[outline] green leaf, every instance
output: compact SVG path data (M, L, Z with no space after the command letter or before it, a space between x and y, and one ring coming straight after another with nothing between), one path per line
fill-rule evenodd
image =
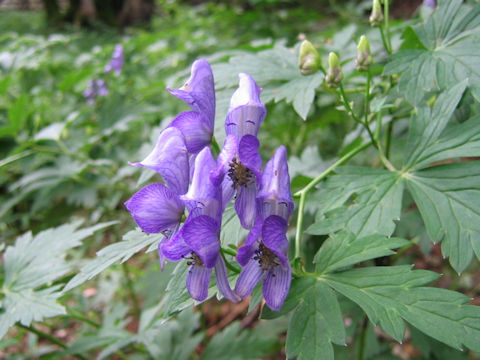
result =
M417 109L417 114L411 119L411 127L407 146L408 151L405 161L405 168L407 169L420 167L424 165L428 162L428 157L432 155L432 146L438 145L437 140L447 125L457 106L465 89L466 81L464 81L459 84L442 93L438 98L432 109L425 107L421 107Z
M271 331L272 325L264 322L260 324L255 329L240 329L240 322L235 322L215 335L208 344L199 360L208 360L212 359L225 360L259 359L267 357L274 352L278 334L282 329L277 326L276 331Z
M373 235L360 238L356 238L353 234L343 232L338 234L330 236L322 245L320 249L315 256L314 261L316 264L316 273L320 274L327 273L371 259L391 255L395 253L392 249L402 247L411 243L407 240L396 238L390 238L380 235Z
M288 103L292 103L295 110L304 120L306 119L310 108L313 102L315 94L315 90L323 81L324 75L320 72L310 76L302 76L298 67L298 53L287 48L281 44L277 44L274 48L261 51L257 53L245 52L230 58L228 63L217 64L213 65L213 71L215 75L216 84L219 89L226 87L234 87L238 82L237 73L242 72L250 74L264 91L262 95L262 100L267 103L273 100L277 102L284 100Z
M474 93L478 100L480 79L480 71L477 60L480 55L480 47L477 46L480 39L480 4L472 8L462 4L463 0L439 0L437 8L424 24L420 24L414 28L419 40L425 48L421 49L417 42L412 40L412 36L407 34L405 40L406 44L402 44L402 50L392 56L391 62L386 65L384 73L388 75L402 73L398 85L400 89L405 95L408 101L415 105L420 103L424 99L424 95L429 91L445 89L468 78L470 86L474 88ZM411 49L404 49L409 45Z
M17 238L14 246L7 247L3 259L3 266L5 275L2 290L5 296L2 300L0 319L0 339L4 336L8 329L18 321L27 327L34 321L40 321L44 318L66 313L64 307L55 301L60 296L59 285L49 286L52 282L60 278L72 270L72 265L65 260L66 252L70 249L81 245L81 241L95 232L108 226L115 224L117 222L101 223L91 227L77 230L82 222L78 221L73 223L40 232L35 237L29 232Z
M436 279L439 275L430 271L418 270L413 270L408 266L374 267L352 269L341 273L324 275L322 279L333 288L359 305L374 324L378 324L397 341L402 341L405 330L404 320L430 336L450 346L460 349L463 345L475 351L480 350L480 307L471 305L463 305L471 300L463 294L448 290L421 286Z
M423 168L432 163L454 158L479 156L480 152L480 116L476 116L460 124L451 126L452 127L446 129L440 138L427 147L417 159L413 167L419 169Z
M144 234L140 229L135 229L124 235L122 241L109 245L97 252L97 257L82 267L79 273L69 281L63 290L65 292L91 279L118 261L124 262L134 255L148 246L150 246L149 251L153 250L163 236L162 234Z
M425 224L428 233L433 242L442 241L442 252L444 256L448 257L453 268L460 273L469 265L475 251L476 256L480 259L480 161L467 162L450 164L433 167L404 175L411 193L418 207Z
M394 220L399 220L401 211L401 206L404 184L399 174L385 170L359 167L345 167L336 169L339 174L331 177L327 180L321 189L319 197L324 199L318 205L319 211L316 216L316 222L306 230L311 234L326 234L343 229L353 233L360 237L373 234L379 234L388 236L392 234L395 228ZM354 194L358 195L351 204L343 205Z
M287 333L286 348L287 359L295 357L300 360L305 359L333 359L334 356L332 342L339 345L345 345L345 331L340 307L335 294L328 286L316 280L315 283L303 296L300 304L295 311L291 319Z

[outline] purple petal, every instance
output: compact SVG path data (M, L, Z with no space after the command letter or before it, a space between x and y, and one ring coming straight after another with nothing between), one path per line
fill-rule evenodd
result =
M237 280L235 287L235 293L239 295L242 299L249 295L253 290L262 277L264 273L263 269L256 260L251 259L242 270Z
M189 189L187 193L181 197L187 204L189 211L191 211L195 208L201 206L204 210L201 214L209 215L218 220L217 218L220 214L221 198L221 190L210 181L210 172L217 166L209 148L205 147L197 156L195 160L195 169Z
M246 238L245 245L239 248L236 258L238 262L241 266L245 266L248 262L253 256L258 247L257 239L258 240L262 232L263 220L261 216L257 216L257 218L253 227L250 231Z
M290 286L291 280L291 266L287 263L286 267L278 265L274 267L269 270L264 280L263 285L263 295L265 299L266 303L272 310L276 311L280 310L288 294Z
M238 216L240 220L242 227L247 229L251 229L254 224L257 214L256 198L258 190L257 189L257 185L255 181L253 181L246 186L242 186L238 189L237 196L235 202L235 209Z
M233 157L237 154L238 146L238 138L233 135L228 135L225 140L223 148L218 156L216 169L213 170L210 177L213 183L218 186L223 180L225 175L229 168L229 165Z
M186 283L187 288L189 293L192 298L198 301L202 301L206 299L208 295L208 287L210 280L212 269L203 266L193 265L190 270L187 276Z
M262 228L262 241L264 245L274 253L281 261L283 266L287 266L288 261L287 255L289 246L288 240L286 236L287 226L286 220L280 216L272 215L264 220Z
M173 236L168 242L162 243L159 247L159 252L167 259L171 261L178 261L182 259L186 256L190 254L192 250L185 242L183 238L183 228Z
M232 96L228 113L225 125L227 135L233 134L240 138L244 135L248 134L256 136L260 125L265 117L266 113L266 109L260 100L260 94L261 90L250 75L243 73L239 73L239 87Z
M154 170L161 174L167 185L175 192L180 195L187 192L189 180L189 160L185 140L180 130L174 127L170 127L161 132L154 149L145 159L140 162L130 164L138 167L143 166Z
M220 248L220 244L218 236L219 234L219 223L211 217L205 215L201 215L192 219L185 224L183 228L183 238L185 242L201 259L206 268L210 268L214 267L219 255Z
M176 97L186 102L192 109L192 110L200 112L206 116L209 128L213 130L213 126L215 114L215 95L213 74L209 63L203 59L197 59L192 65L190 77L184 85L184 86L178 89L168 89L169 92Z
M125 204L125 205L138 225L144 232L151 233L159 233L172 227L180 221L184 211L184 205L175 193L169 189L164 184L156 183L144 187L132 196Z
M242 299L238 295L233 292L230 286L226 269L226 266L222 256L218 256L218 258L215 267L215 273L217 286L221 294L227 299L233 302L238 302Z
M235 189L234 189L232 180L227 176L225 176L221 184L222 202L222 210L224 210L227 206L233 197L235 192Z
M250 135L246 135L241 138L239 142L238 149L239 158L241 163L252 171L253 171L256 177L259 178L261 177L262 160L258 150L260 145L259 140L254 136Z
M276 151L273 157L266 164L262 177L260 190L257 196L263 201L262 211L264 211L264 218L265 218L272 214L281 216L288 220L294 206L290 190L290 179L288 169L286 148L284 146L280 146Z
M208 119L202 113L195 111L182 112L170 123L169 127L174 127L180 130L185 139L186 145L189 153L197 153L210 143L214 128L210 127Z

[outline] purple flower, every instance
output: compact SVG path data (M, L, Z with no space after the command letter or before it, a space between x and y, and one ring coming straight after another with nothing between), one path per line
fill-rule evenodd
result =
M276 150L273 158L267 163L262 176L262 185L257 197L258 205L258 215L254 225L247 237L245 245L238 250L237 260L243 267L235 287L235 293L244 298L250 294L258 282L263 279L263 295L268 306L273 310L278 311L281 307L289 291L291 279L291 268L287 256L289 244L286 235L288 219L294 207L290 191L290 180L288 172L286 148L282 146Z
M254 224L256 216L256 198L258 190L258 179L260 179L262 162L259 152L259 142L257 138L258 129L266 114L266 109L259 99L261 90L250 75L242 73L239 76L239 87L232 96L225 126L227 135L226 139L218 160L218 167L212 174L212 181L216 184L222 184L224 206L228 203L236 192L235 208L243 227L250 229Z
M199 152L210 143L213 134L215 113L215 95L213 74L209 63L203 59L199 59L193 63L189 80L180 89L168 89L172 95L182 100L190 106L192 110L181 113L173 120L169 126L178 128L184 135L189 153L195 154Z
M174 235L179 229L181 220L184 214L185 205L179 196L187 192L189 181L189 161L184 138L180 131L175 128L166 128L160 135L154 149L142 162L129 163L134 166L143 166L157 171L163 178L167 186L158 183L149 185L143 188L135 194L125 204L138 226L146 233L162 233L166 236L160 242L159 246ZM163 268L165 260L163 255L159 250L161 268Z
M117 77L120 74L124 64L124 54L123 45L119 44L115 46L114 52L113 52L111 61L105 66L105 71L107 74L113 71Z
M437 5L436 2L436 0L424 0L423 3L423 5L432 9L435 9Z
M190 268L186 281L187 288L192 298L199 301L205 300L208 295L208 290L212 269L215 268L216 279L218 288L225 298L235 302L241 299L231 290L228 280L225 263L220 253L220 244L219 237L221 226L221 217L222 209L220 188L214 185L209 179L208 174L216 165L209 148L205 146L195 159L195 170L189 190L182 198L187 204L189 215L184 225L177 234L167 242L161 245L160 251L168 260L175 261L186 259Z
M95 101L95 99L99 96L106 96L108 93L108 89L106 84L103 80L99 79L94 79L89 82L86 90L84 91L83 96L87 101L88 105L93 105Z

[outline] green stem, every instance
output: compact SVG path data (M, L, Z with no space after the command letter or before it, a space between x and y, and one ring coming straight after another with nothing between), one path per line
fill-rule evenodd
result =
M364 358L364 353L366 337L366 332L368 324L368 319L364 316L363 320L362 320L360 333L358 341L359 341L358 347L359 346L357 354L357 360L363 360Z
M389 158L390 154L391 144L391 140L393 129L393 118L387 125L386 131L385 148L385 154L386 158Z
M388 45L389 50L389 54L393 53L392 52L391 37L389 25L389 0L384 0L384 24L386 32L386 37Z
M214 154L218 155L219 154L221 150L218 143L215 138L216 137L212 136L211 143L212 150Z
M133 283L130 277L130 272L126 263L127 262L123 262L122 264L122 268L124 273L125 278L126 276L127 287L131 300L133 304L134 312L137 318L141 317L140 316L140 311L139 302L135 292L134 289Z
M69 347L65 344L60 340L51 335L40 330L36 328L32 325L28 326L21 324L19 324L19 326L28 331L40 337L41 338L45 339L59 346L63 349L67 349ZM79 354L74 354L75 357L82 360L86 360L86 358Z
M365 144L358 146L342 157L314 179L301 190L294 194L295 197L300 197L298 210L296 231L295 240L295 266L300 265L301 253L301 246L303 234L303 227L304 213L306 198L307 194L319 183L332 173L338 166L342 165L349 160L358 153L373 144L370 142Z
M367 75L367 81L365 91L365 107L364 111L365 115L364 114L365 119L364 121L368 126L369 122L369 118L368 120L369 113L370 93L371 78L371 74L370 70L368 70Z
M227 268L236 273L240 273L241 270L238 268L234 266L230 263L229 262L225 257L224 249L221 249L220 253L225 263Z
M96 328L100 328L101 326L102 325L88 318L82 314L75 310L70 308L67 308L67 310L68 316L84 322Z
M235 257L237 254L236 252L230 249L226 248L221 248L221 251L224 252L224 253Z
M11 163L15 161L23 158L27 156L28 156L34 152L33 150L27 150L22 152L8 157L0 161L0 168Z
M361 124L363 124L363 122L353 111L353 110L350 105L344 88L342 83L340 83L340 86L339 86L342 99L343 102L347 110L347 111L352 117L355 121Z
M391 55L392 53L392 52L389 46L384 32L383 27L378 28L380 29L381 36L384 47L388 54Z

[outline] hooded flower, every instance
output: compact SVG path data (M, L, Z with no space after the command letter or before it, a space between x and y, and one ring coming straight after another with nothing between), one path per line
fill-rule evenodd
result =
M83 96L87 101L88 105L92 105L95 103L95 99L99 96L104 96L108 95L108 89L106 84L103 80L99 79L94 79L89 82L86 90L84 91Z
M254 224L256 213L256 198L261 171L262 161L258 150L260 145L257 136L259 127L266 115L266 110L260 99L261 90L250 75L242 73L239 76L239 87L232 96L230 106L225 125L227 136L218 160L218 166L212 174L212 181L217 185L221 184L224 206L228 203L236 192L235 208L243 227L250 229Z
M258 215L254 226L247 237L245 245L238 250L237 260L243 267L235 287L235 293L244 298L250 294L258 282L263 279L263 295L268 306L273 310L278 311L281 307L288 293L291 280L291 268L287 256L289 244L286 235L288 219L294 207L290 191L290 180L288 172L286 148L282 146L276 150L273 158L266 164L262 178L262 185L257 197L258 209Z
M208 174L216 165L209 148L205 147L198 155L195 160L195 169L189 191L181 197L186 203L189 210L189 216L180 231L167 242L161 245L160 251L168 260L175 261L186 259L190 269L187 276L186 285L191 297L199 301L205 300L208 295L208 290L212 269L215 268L216 279L218 288L225 298L235 302L239 301L238 295L234 294L229 285L225 264L220 252L220 244L219 237L221 226L222 207L221 202L221 192L219 187L213 185L209 178Z
M209 63L203 59L199 59L193 63L189 80L180 89L167 89L171 94L180 99L190 106L192 110L180 113L171 123L168 127L174 127L180 130L184 136L189 153L195 154L201 151L204 147L210 143L214 128L215 106L215 95L213 74Z
M105 71L108 75L111 71L115 71L114 72L117 77L120 74L124 64L124 54L123 47L120 43L115 46L114 52L113 52L111 61L105 66Z
M138 226L146 233L164 233L165 238L160 242L159 246L177 232L184 214L185 204L179 197L188 190L189 176L189 161L184 138L180 131L175 128L167 128L160 135L154 149L145 159L140 162L130 164L137 167L142 166L155 170L162 176L167 186L159 183L149 185L143 188L135 194L125 204ZM164 257L160 251L160 262L162 269L164 264Z

